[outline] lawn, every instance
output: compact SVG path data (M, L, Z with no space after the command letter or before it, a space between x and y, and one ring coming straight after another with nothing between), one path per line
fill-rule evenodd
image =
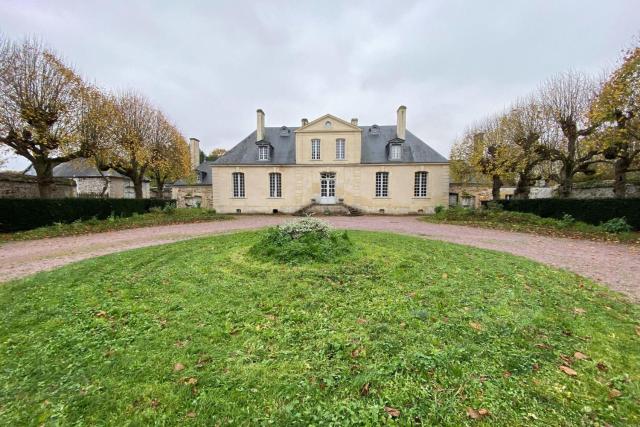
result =
M219 214L212 210L200 208L184 208L167 211L159 210L143 214L135 214L129 217L111 217L105 220L92 219L84 221L78 221L68 224L58 224L25 231L10 233L0 233L0 241L25 240L67 236L127 229L171 224L200 222L231 219L231 216Z
M578 276L506 254L385 233L348 232L356 249L336 263L278 264L248 252L261 235L256 231L198 239L95 258L0 286L0 425L175 425L274 424L279 425L370 424L390 423L436 425L640 425L640 309L622 297Z
M455 207L443 210L433 215L428 215L421 217L425 222L461 225L546 235L553 236L616 242L640 245L640 232L633 232L611 233L606 231L600 226L593 225L578 221L565 221L553 218L545 218L529 213L491 209L472 209Z

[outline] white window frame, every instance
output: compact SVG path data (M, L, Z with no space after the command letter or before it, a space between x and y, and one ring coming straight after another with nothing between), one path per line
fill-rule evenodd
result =
M391 144L390 149L390 160L400 160L401 158L402 152L402 148L400 144Z
M375 197L383 198L388 197L389 172L376 172L375 183Z
M232 172L233 190L233 198L245 198L245 182L244 173L240 172Z
M277 172L269 173L269 198L282 198L282 180L281 173Z
M345 155L346 155L345 151L346 145L345 139L341 138L337 139L336 140L336 160L345 160Z
M312 139L311 142L311 160L320 160L320 139Z
M258 146L258 160L261 161L268 161L270 157L269 148L269 146L263 145L262 146Z
M414 197L419 198L427 198L428 178L428 172L424 171L415 171L414 188Z

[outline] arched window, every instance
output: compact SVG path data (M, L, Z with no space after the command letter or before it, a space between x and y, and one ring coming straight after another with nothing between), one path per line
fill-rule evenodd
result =
M245 184L244 173L234 172L232 173L233 187L233 198L245 198Z
M269 197L274 198L278 198L282 197L281 182L282 184L281 173L269 173Z

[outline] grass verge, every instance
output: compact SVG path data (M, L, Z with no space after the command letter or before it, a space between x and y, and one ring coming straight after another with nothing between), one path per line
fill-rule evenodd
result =
M168 212L162 211L151 212L143 214L135 214L129 217L111 217L105 220L94 219L83 221L78 221L68 224L58 224L25 231L10 233L0 233L0 242L5 241L30 240L36 239L86 234L119 230L152 226L185 223L201 222L232 219L231 216L219 214L212 210L200 208L185 208L181 209L175 209Z
M490 425L640 425L640 346L639 307L589 280L511 255L393 234L350 231L355 251L334 263L311 263L295 266L257 260L248 251L264 234L251 232L211 237L104 256L0 286L0 425L64 425L235 424L318 425L379 424L395 420L402 424L447 425L483 424Z
M606 241L640 245L640 232L608 233L599 226L592 225L577 221L565 221L552 218L545 218L529 213L499 210L495 209L468 209L455 207L443 210L435 214L421 217L424 222L451 224L529 233L550 236L575 238Z

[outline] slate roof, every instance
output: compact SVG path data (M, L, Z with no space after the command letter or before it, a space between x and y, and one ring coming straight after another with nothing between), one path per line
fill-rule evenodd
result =
M196 167L196 168L201 178L201 182L195 185L211 185L212 181L211 174L211 166L215 161L205 161ZM175 186L183 186L194 185L189 183L188 183L186 179L179 179L172 184Z
M398 163L445 163L449 161L416 136L410 132L406 130L406 138L403 144L402 160L388 160L387 149L387 143L396 137L396 126L378 126L378 134L370 132L371 126L359 126L362 132L361 164ZM256 132L254 131L220 158L213 162L213 165L219 164L228 165L259 164L277 164L282 165L295 164L295 131L297 127L288 127L289 133L285 136L281 135L281 127L265 127L266 139L273 147L269 161L259 161L257 157Z
M55 166L53 170L53 177L75 178L73 177L80 178L103 177L101 176L129 179L127 177L111 169L103 172L102 176L99 171L92 160L85 158L77 158ZM35 171L32 165L23 172L27 175L36 175Z

